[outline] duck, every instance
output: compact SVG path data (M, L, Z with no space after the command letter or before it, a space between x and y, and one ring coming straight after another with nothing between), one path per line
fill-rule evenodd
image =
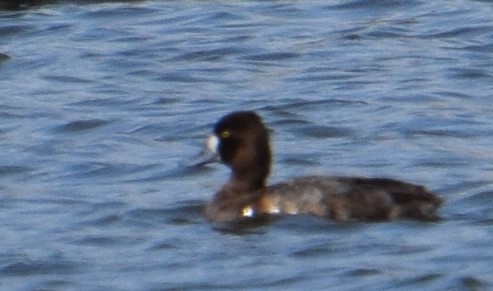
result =
M401 219L424 220L433 221L439 219L437 212L443 200L423 186L388 178L378 178L316 175L296 177L268 186L266 184L271 170L272 160L269 132L261 117L255 111L236 111L225 115L214 125L213 134L206 140L206 147L224 164L232 170L228 180L205 206L205 215L208 220L214 223L230 222L259 217L275 215L310 215L334 221L391 221Z
M20 8L20 0L0 0L0 9L16 9Z

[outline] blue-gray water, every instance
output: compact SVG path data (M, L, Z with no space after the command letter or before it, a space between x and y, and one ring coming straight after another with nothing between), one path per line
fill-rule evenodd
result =
M493 290L493 2L458 0L447 1L336 0L332 1L135 1L129 2L57 1L0 12L0 290L153 290L176 289L360 289ZM338 223L307 217L287 217L259 225L216 228L202 217L202 206L229 175L223 164L189 167L216 120L227 112L241 109L256 109L271 127L276 156L271 182L306 174L385 176L423 184L445 199L440 222Z

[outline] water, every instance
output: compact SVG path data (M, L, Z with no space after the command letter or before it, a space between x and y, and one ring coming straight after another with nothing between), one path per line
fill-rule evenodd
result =
M485 290L493 288L493 104L493 3L489 1L396 1L343 0L337 1L87 1L31 1L18 10L0 10L0 288L7 290L152 290L175 289L370 289ZM308 217L285 217L254 225L212 226L201 215L204 204L229 175L223 165L188 167L217 119L224 114L237 109L253 109L262 114L271 129L276 154L272 182L303 174L332 174L392 177L426 185L446 200L440 222L336 223Z

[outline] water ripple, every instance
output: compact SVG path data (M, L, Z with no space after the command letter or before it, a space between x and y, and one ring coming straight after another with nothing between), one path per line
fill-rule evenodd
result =
M6 276L29 276L38 275L61 274L76 274L78 267L76 263L72 262L54 262L51 260L46 261L26 261L13 263L3 267L0 269L0 273Z
M109 122L110 121L95 119L91 119L93 120L83 120L73 121L55 128L55 131L61 133L72 133L91 130L102 127L108 124Z

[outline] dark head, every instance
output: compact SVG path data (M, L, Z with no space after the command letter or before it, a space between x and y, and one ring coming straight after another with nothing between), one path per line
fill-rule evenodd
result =
M270 171L271 159L271 154L268 131L264 125L260 117L253 111L238 111L229 114L221 118L214 127L214 136L217 140L208 144L214 147L214 143L217 145L217 151L222 161L232 169L232 181L250 189L257 189L263 187Z

